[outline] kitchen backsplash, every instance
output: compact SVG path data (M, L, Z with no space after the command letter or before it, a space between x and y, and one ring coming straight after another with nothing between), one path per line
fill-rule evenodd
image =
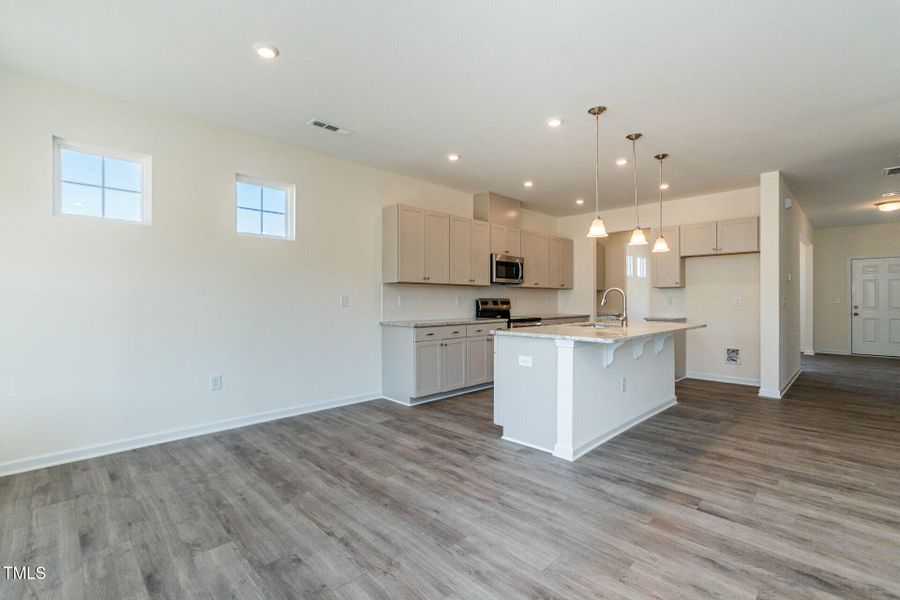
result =
M554 290L526 289L497 285L485 287L451 286L420 284L382 284L382 310L383 320L437 319L447 317L472 317L475 313L475 300L480 297L509 297L512 302L512 315L558 313L558 292Z

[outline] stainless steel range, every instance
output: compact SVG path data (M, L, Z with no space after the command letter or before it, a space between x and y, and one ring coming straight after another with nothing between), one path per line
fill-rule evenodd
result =
M509 328L541 326L542 322L540 317L511 317L511 300L508 298L478 298L476 301L476 318L481 318L506 319Z

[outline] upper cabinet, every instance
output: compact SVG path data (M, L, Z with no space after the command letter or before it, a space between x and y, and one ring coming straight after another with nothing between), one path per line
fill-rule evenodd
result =
M750 217L716 222L701 223L681 226L681 244L680 253L682 257L723 254L759 252L758 217Z
M450 220L449 215L403 205L392 205L383 208L382 236L383 256L383 279L385 283L395 282L449 284L450 275L449 270L450 258L449 254Z
M516 228L442 213L405 205L391 205L383 208L382 230L383 283L422 283L479 286L491 286L491 253L525 257L525 281L522 287L569 289L573 287L573 241L532 232L521 232Z
M718 249L717 253L722 254L759 252L759 236L758 227L759 221L757 217L751 217L717 222L717 231Z
M449 268L451 284L460 285L472 285L485 286L490 285L490 228L489 223L453 216L450 219L450 257Z
M684 287L684 259L681 255L681 246L680 229L677 225L662 228L662 234L668 244L669 252L659 253L652 253L653 266L652 273L652 286L658 288L679 288ZM650 240L655 240L660 230L653 230Z
M520 231L516 228L495 224L491 224L491 253L513 256L521 256Z
M521 255L524 261L524 287L551 287L548 282L549 268L549 236L537 233L522 231L521 236Z
M548 270L547 287L562 289L572 289L574 276L574 244L573 240L555 237L550 236L549 241Z

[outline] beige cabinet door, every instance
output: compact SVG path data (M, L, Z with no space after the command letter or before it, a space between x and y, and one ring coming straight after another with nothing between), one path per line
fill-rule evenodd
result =
M450 219L448 214L426 211L425 260L425 274L427 283L438 284L449 284L449 241Z
M574 241L570 239L560 239L560 259L562 279L561 289L573 289L574 285Z
M486 382L494 382L494 337L488 335L485 341L486 363Z
M680 248L680 230L678 226L663 227L662 233L669 247L669 252L652 254L653 259L652 286L658 288L677 288L684 287L684 260L681 255ZM652 242L658 235L659 230L654 230L651 234Z
M470 271L472 280L470 284L481 286L490 286L490 256L491 252L490 243L490 225L486 222L477 220L472 222L472 234L471 253L470 257L471 263Z
M487 347L486 343L489 336L466 338L467 346L467 385L470 386L480 384L486 382L488 377L487 368L487 356L486 358Z
M398 280L404 282L426 282L425 242L426 238L426 211L410 207L400 206L398 212Z
M559 289L564 287L562 269L562 239L554 237L550 237L548 241L548 273L547 277L548 287L553 287Z
M759 252L758 217L751 217L717 222L718 253L722 254Z
M442 392L442 370L443 340L434 341L420 342L415 342L415 397L421 397Z
M441 364L441 391L448 391L461 388L466 386L466 365L467 338L457 338L443 341Z
M449 283L457 285L470 285L474 282L471 272L472 262L471 258L473 238L473 222L469 219L454 216L450 218L449 259Z
M520 233L518 229L508 227L499 225L491 225L491 253L513 256L521 256L520 243Z
M680 228L681 240L680 238L681 248L680 253L682 257L709 255L716 254L718 250L717 239L717 222L708 222L688 225L682 225Z
M531 239L529 243L529 255L524 254L525 247L523 243L523 257L525 260L524 271L525 269L524 285L527 287L558 287L549 283L549 237L543 234L522 232L521 236L524 239L527 234Z

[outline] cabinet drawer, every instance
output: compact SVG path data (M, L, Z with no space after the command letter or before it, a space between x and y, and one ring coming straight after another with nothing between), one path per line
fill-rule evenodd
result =
M484 336L489 334L491 330L500 329L506 329L506 321L497 321L495 322L491 322L466 325L466 336L471 337Z
M424 341L440 339L448 339L466 336L466 325L459 325L455 326L425 327L415 329L415 341Z

